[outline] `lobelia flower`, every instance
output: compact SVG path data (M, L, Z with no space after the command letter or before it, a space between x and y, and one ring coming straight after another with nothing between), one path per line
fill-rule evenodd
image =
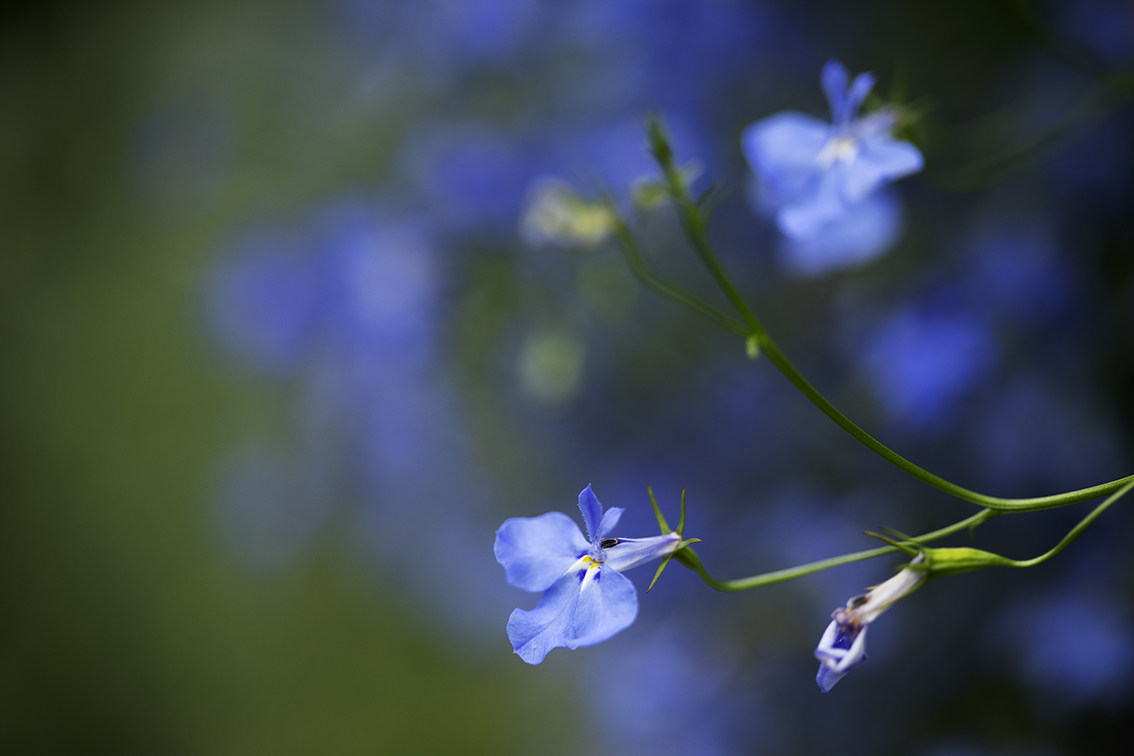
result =
M928 574L924 568L925 557L920 555L911 560L910 565L888 580L876 586L865 594L850 599L845 607L837 608L832 615L832 621L826 629L815 651L815 655L821 662L815 681L823 692L827 692L845 675L853 668L867 661L865 649L867 631L870 625L877 617L894 603L920 586Z
M742 134L742 146L753 171L762 181L763 201L775 211L777 226L789 238L797 242L813 238L827 225L845 215L877 189L897 179L921 170L924 162L916 146L892 137L898 114L893 108L884 108L859 118L858 111L876 81L871 73L862 73L849 82L847 69L837 60L830 60L822 70L821 83L831 108L832 124L791 110L779 113L752 124Z
M635 587L621 572L674 552L683 540L677 532L647 538L629 539L608 537L624 511L621 507L604 510L588 485L579 495L579 505L590 539L585 538L572 519L558 511L531 518L509 518L496 532L494 551L510 585L531 592L544 592L534 610L513 610L506 628L515 653L528 664L540 664L551 649L563 646L572 650L606 641L635 621L639 605Z

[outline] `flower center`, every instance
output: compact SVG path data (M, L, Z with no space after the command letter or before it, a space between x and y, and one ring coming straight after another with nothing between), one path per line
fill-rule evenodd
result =
M829 168L836 162L848 164L854 161L859 151L858 139L848 136L836 136L829 139L815 160L822 168Z

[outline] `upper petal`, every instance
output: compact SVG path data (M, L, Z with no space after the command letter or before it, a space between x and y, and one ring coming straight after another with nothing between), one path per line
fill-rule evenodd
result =
M595 541L600 541L607 536L617 524L625 510L619 507L612 507L603 513L599 528L599 532Z
M831 133L830 124L800 113L786 111L768 117L747 127L742 134L742 146L752 170L771 188L775 202L790 201L806 188L818 171L817 159Z
M847 167L843 180L843 195L848 202L855 203L867 196L881 186L902 177L920 171L924 165L921 153L914 145L904 141L883 137L860 139L860 150L854 161Z
M851 84L843 105L844 109L843 118L845 123L855 118L863 102L875 84L876 79L872 73L867 72L857 75Z
M831 59L826 63L821 71L821 85L830 106L833 121L837 124L843 122L846 105L849 75L847 70L841 62L835 59Z
M546 590L568 570L574 562L590 551L590 546L574 522L562 512L552 512L533 518L510 518L497 530L494 548L495 557L505 570L507 583L515 587L534 592Z
M636 590L631 582L617 571L605 565L582 586L573 622L573 637L568 639L566 646L572 649L596 644L608 639L633 623L637 616L638 604Z
M587 530L587 534L592 542L597 542L600 538L600 525L602 518L602 506L593 493L590 484L580 492L578 499L578 505L581 511Z

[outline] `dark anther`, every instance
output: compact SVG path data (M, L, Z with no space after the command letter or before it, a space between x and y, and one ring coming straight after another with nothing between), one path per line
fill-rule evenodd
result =
M619 543L618 539L612 538L601 539L600 547L604 549L611 548Z
M865 595L860 595L853 598L848 602L848 608L852 610L858 608L867 602L869 596L864 594Z

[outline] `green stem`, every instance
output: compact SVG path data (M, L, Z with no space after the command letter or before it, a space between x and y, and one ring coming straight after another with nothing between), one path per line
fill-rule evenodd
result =
M646 286L656 292L700 314L727 329L741 336L749 336L749 330L716 308L693 295L658 278L649 268L631 232L612 206L612 214L615 219L614 232L620 242L632 272Z
M880 556L898 551L895 546L885 546L813 562L795 567L761 574L745 578L725 581L716 580L708 573L691 547L683 549L675 554L675 558L697 573L708 585L717 590L727 592L742 591L795 579L834 567ZM945 537L968 528L974 528L992 517L996 516L995 512L986 509L954 524L914 538L910 542L926 542Z
M1113 503L1134 488L1134 479L1123 486L1093 510L1068 533L1057 545L1044 554L1028 560L1010 560L1010 566L1022 568L1030 567L1046 561L1063 550L1076 539Z
M653 122L650 126L654 147L654 154L665 175L672 196L676 203L681 224L689 243L718 285L751 330L745 336L756 339L760 349L780 372L806 397L840 427L869 449L908 474L954 497L1000 512L1033 511L1063 506L1107 495L1134 480L1134 475L1082 489L1048 496L1016 499L988 496L952 483L911 462L876 439L848 418L807 381L777 346L745 301L718 260L707 236L705 215L689 196L683 179L675 165L659 123ZM729 329L735 331L734 322L730 321Z
M911 462L876 439L844 415L805 379L766 333L757 336L761 350L770 362L806 397L840 427L865 446L890 463L914 477L957 498L1000 512L1012 512L1033 511L1064 506L1104 496L1134 481L1134 475L1082 489L1049 496L1028 498L1004 498L985 495L957 485L938 476Z

